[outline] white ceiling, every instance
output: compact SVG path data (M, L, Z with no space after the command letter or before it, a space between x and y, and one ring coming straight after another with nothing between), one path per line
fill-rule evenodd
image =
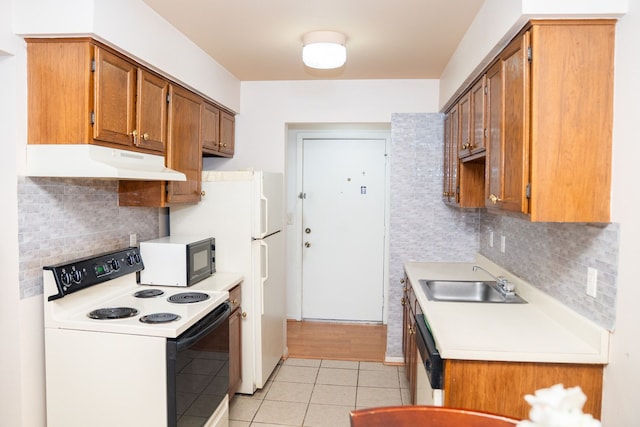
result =
M272 80L346 79L438 79L445 66L484 0L143 0L241 81ZM301 58L302 34L314 30L330 30L342 32L347 36L347 63L338 70L314 70L304 66Z

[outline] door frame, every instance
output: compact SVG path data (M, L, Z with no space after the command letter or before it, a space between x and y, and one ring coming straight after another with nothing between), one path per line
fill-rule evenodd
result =
M382 323L387 325L388 319L389 295L389 273L390 185L391 139L390 125L384 126L377 125L368 129L371 125L365 124L358 127L346 128L342 125L338 125L334 128L330 125L325 125L327 130L301 129L290 129L287 156L287 173L295 173L295 180L287 179L287 208L287 227L292 235L288 240L287 259L292 261L292 266L288 268L287 287L287 297L293 297L293 301L288 304L287 317L296 320L302 320L302 247L304 236L302 230L302 205L298 196L302 191L303 164L302 159L302 144L304 139L376 139L385 141L385 151L387 160L385 164L384 236L383 259L383 306Z

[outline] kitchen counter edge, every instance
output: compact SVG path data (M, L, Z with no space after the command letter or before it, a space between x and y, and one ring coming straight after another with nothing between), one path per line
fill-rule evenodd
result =
M608 363L610 332L575 312L552 297L495 264L481 255L477 255L476 263L442 262L405 262L404 268L433 335L442 358L449 359L524 362L603 364ZM481 266L496 276L503 276L516 285L516 292L527 300L528 304L495 304L429 301L419 284L419 279L456 280L492 280L485 272L471 270L474 265ZM538 333L552 341L564 343L562 351L550 351L545 345L537 346L533 341L521 336L523 331L517 327L525 325L530 337ZM492 327L488 330L487 325L495 325L499 332ZM574 350L570 342L577 343Z

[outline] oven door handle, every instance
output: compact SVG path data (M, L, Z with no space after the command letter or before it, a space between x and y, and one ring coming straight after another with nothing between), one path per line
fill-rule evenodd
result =
M181 351L190 347L204 336L205 336L215 329L228 319L231 312L231 306L228 302L224 302L213 311L176 339L176 343L177 351Z

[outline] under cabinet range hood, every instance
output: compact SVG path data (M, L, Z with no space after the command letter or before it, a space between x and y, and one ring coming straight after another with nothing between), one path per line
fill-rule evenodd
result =
M42 177L65 177L88 178L146 180L164 181L186 181L185 174L165 167L165 160L162 156L86 144L32 144L27 146L27 176Z

